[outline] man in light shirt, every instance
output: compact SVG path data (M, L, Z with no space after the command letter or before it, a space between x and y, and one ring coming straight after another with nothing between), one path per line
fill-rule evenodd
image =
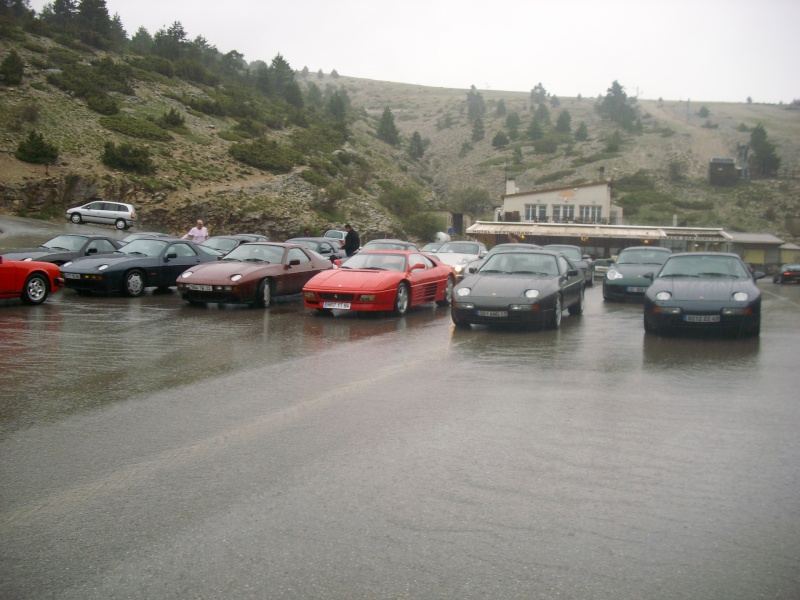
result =
M190 239L196 243L201 243L208 239L209 235L207 228L204 225L202 220L198 220L196 226L192 228L189 232L182 237L182 239Z

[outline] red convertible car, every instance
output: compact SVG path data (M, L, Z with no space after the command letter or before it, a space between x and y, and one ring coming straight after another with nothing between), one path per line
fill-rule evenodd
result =
M251 304L264 308L271 304L275 296L299 294L310 279L322 271L332 269L332 265L329 260L298 244L260 242L240 244L218 261L197 265L183 272L177 279L177 287L184 300L192 304L215 303Z
M14 261L4 260L0 255L0 298L20 298L23 303L31 305L42 304L49 294L57 292L63 285L65 281L61 278L59 267L52 263L33 261Z
M306 307L329 313L334 309L358 311L391 311L400 316L405 315L410 307L433 301L440 306L449 306L456 278L452 267L418 251L363 250L350 258L339 268L316 275L302 290Z

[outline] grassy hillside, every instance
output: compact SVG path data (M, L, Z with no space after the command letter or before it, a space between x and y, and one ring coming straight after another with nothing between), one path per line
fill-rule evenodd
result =
M203 86L136 67L128 80L132 93L108 92L121 108L116 116L101 115L84 99L51 83L63 53L78 54L81 64L97 60L105 54L86 48L65 48L48 38L26 34L0 41L0 61L14 49L23 58L26 73L20 85L0 87L0 211L62 219L63 208L94 196L124 199L138 205L144 227L183 232L198 216L211 223L212 232L267 231L278 239L309 226L317 231L349 221L369 237L392 234L413 237L408 215L399 214L402 199L410 194L419 197L417 208L459 208L466 189L485 197L486 218L505 190L505 177L513 177L521 191L594 181L602 175L615 181L614 194L631 220L667 225L675 212L687 224L773 233L795 242L797 233L788 230L785 217L800 216L800 179L780 178L745 182L723 189L707 184L708 161L713 157L735 157L737 144L748 144L751 127L762 124L782 161L781 170L800 178L800 112L796 106L639 100L635 104L642 130L628 134L596 111L597 98L547 98L544 103L549 112L554 148L539 148L526 134L535 108L528 93L474 90L483 100L484 139L472 141L473 125L468 117L467 90L435 88L335 76L295 75L304 94L312 83L327 92L344 89L350 101L349 138L345 146L305 155L286 173L267 172L238 161L228 152L232 145L253 139L250 132L242 133L243 120L192 109L188 99L215 99L214 86ZM146 147L156 170L146 174L110 169L99 160L108 141L118 145L129 143ZM46 167L17 160L13 153L32 129L60 150L57 164ZM393 147L377 139L375 130L385 108L390 107L402 141ZM518 114L520 136L499 149L492 142L499 130L508 134L507 115ZM265 139L282 143L295 134L296 126L281 126L257 133ZM424 139L423 157L412 160L406 147L415 131ZM559 136L552 132L559 115L566 110L571 118L570 131ZM159 128L155 124L172 110L184 121L180 127ZM621 136L618 150L608 151L609 140L618 130ZM111 55L120 64L137 64L134 56ZM588 134L584 141L575 141L575 131L582 122Z

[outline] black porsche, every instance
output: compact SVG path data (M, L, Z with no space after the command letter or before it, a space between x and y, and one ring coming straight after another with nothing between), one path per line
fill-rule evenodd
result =
M760 332L761 310L761 292L755 280L765 277L763 272L751 273L738 255L729 253L709 252L675 254L670 256L653 279L644 296L644 330L649 333L665 333L678 331L727 332L743 336L757 336Z
M585 278L582 271L560 252L542 249L538 250L521 248L518 252L508 251L490 256L475 273L467 276L454 289L451 306L451 319L457 327L469 328L473 324L558 328L561 323L563 310L567 309L570 315L581 315L584 305Z

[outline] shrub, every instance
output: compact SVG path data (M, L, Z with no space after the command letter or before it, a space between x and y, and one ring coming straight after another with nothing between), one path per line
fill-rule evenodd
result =
M18 159L28 163L41 164L54 164L58 157L59 152L57 147L46 142L42 134L35 131L31 131L26 139L20 142L14 154Z
M567 177L575 173L575 169L569 169L565 170L562 170L551 173L538 178L534 181L537 185L554 181Z
M242 163L264 170L275 173L285 173L289 171L296 165L302 163L302 156L291 148L283 146L272 140L258 139L253 142L235 144L228 150L232 157Z
M185 125L185 118L173 108L168 113L164 113L156 120L156 124L160 127L165 129L170 128L179 128Z
M24 63L20 55L13 49L0 64L0 73L5 77L4 82L9 85L17 85L22 82L24 71Z
M156 141L168 141L172 140L172 136L155 124L148 121L122 114L106 117L101 117L99 121L102 126L110 130L115 131L133 137Z
M110 168L117 168L144 174L151 173L155 170L150 155L149 148L122 143L118 148L113 142L107 142L104 147L104 151L101 157L101 161Z

